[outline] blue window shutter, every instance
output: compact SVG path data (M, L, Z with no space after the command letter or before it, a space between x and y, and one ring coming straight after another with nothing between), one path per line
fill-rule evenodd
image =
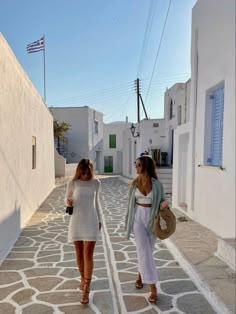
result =
M222 162L223 134L223 123L224 101L224 88L222 87L214 92L213 96L212 111L212 130L211 135L212 133L211 140L211 165L218 166L222 166Z

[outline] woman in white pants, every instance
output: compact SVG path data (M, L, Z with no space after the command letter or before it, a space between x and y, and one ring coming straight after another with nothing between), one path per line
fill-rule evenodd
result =
M131 231L133 232L135 239L137 250L139 270L138 277L135 283L136 289L141 289L144 284L149 284L151 293L148 299L150 303L155 303L157 299L157 294L156 283L158 279L153 253L156 238L152 231L154 219L158 212L160 207L163 208L168 207L168 203L165 200L165 196L162 184L158 181L156 173L155 165L150 155L142 155L141 157L137 158L135 163L136 171L138 176L134 179L129 190L129 195L128 208L125 221L126 238L129 239Z

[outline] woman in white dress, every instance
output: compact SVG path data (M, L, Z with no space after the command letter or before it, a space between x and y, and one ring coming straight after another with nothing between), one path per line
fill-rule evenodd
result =
M65 202L67 206L73 206L73 213L70 217L70 220L68 234L68 241L69 243L73 242L75 247L77 262L81 277L80 290L82 290L82 294L80 302L83 304L89 303L89 296L90 286L93 270L93 255L96 242L98 238L101 227L101 207L99 197L99 191L101 183L99 180L94 178L94 170L92 161L89 159L82 159L78 165L73 179L68 182L66 193Z

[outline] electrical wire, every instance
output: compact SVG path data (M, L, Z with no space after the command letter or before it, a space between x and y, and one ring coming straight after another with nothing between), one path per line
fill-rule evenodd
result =
M87 97L82 98L84 97L77 98L72 101L64 101L62 104L62 102L59 104L54 104L54 106L58 105L63 106L69 106L77 104L82 104L84 105L88 103L100 102L106 100L113 98L116 96L127 95L125 94L129 93L130 87L129 88L127 87L128 88L117 90L111 91L105 94L98 94L95 96L91 95Z
M137 73L137 77L139 77L142 70L143 65L143 61L145 57L146 51L151 29L152 28L153 18L155 14L156 6L158 0L151 0L149 8L149 10L146 23L145 31L141 51L138 68Z
M85 93L84 95L71 97L69 98L56 100L52 102L56 104L63 103L65 101L67 102L71 100L75 100L76 99L85 97L86 99L86 95L91 96L96 96L98 94L100 95L107 92L110 92L117 89L117 88L119 89L123 87L125 87L125 88L134 83L132 82L134 81L130 82L129 82L117 85L110 88L103 89L90 92Z
M165 19L162 31L161 37L158 48L156 56L154 65L150 81L147 94L146 93L145 102L146 102L150 88L152 81L156 65L160 50L164 34L165 28L169 13L170 6L171 4L171 0L169 0L169 3Z

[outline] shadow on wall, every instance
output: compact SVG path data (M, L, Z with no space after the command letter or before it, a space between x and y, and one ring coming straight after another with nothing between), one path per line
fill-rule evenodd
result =
M8 170L11 176L14 183L19 190L21 194L21 196L25 201L29 208L33 208L33 204L31 204L26 195L23 188L22 188L21 184L13 171L8 163L8 161L1 147L0 148L0 153L2 157L3 162L2 163L0 159L1 165L3 167L7 167ZM3 199L4 195L1 195L0 193L0 198ZM8 181L10 181L9 178ZM9 197L9 195L6 196Z
M0 265L1 265L7 255L12 248L14 244L18 238L21 231L21 225L20 216L21 208L15 204L15 207L13 211L10 216L0 222Z
M14 209L10 208L1 208L1 212L8 218L1 220L1 214L0 217L0 264L9 250L18 238L21 227L22 222L21 221L21 207L15 199ZM7 158L2 148L0 146L0 159L1 167L7 168L8 172L8 178L1 178L6 184L10 182L15 185L12 189L14 191L20 191L20 196L24 201L27 205L28 208L33 208L33 206L28 199L21 184L18 179L14 172L10 166ZM0 191L0 198L2 201L6 198L11 198L10 202L3 202L9 204L13 202L12 198L16 198L16 196L11 193L4 191L4 186L2 182L2 187L3 187Z

